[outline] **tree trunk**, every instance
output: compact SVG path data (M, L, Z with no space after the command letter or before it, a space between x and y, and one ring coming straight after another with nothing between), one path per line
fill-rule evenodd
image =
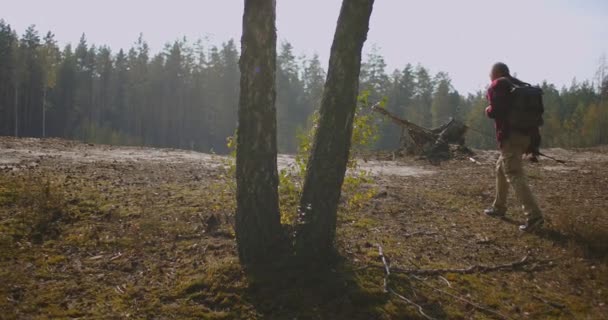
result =
M237 185L236 233L239 258L244 265L251 265L265 262L280 241L281 230L278 197L278 186L275 93L276 37L275 19L276 15L276 0L245 0L245 6L240 64L241 77L240 82L240 95L238 116L236 177Z
M15 87L14 107L14 136L17 137L19 136L19 115L18 111L19 99L19 89L17 84Z
M46 104L47 90L46 85L43 90L42 112L42 138L45 138L46 136Z
M309 161L300 205L299 220L296 236L296 254L305 258L325 259L332 253L337 219L337 210L348 159L357 100L362 47L367 37L368 28L374 0L344 0L342 6L332 46L326 82L324 89L320 113L320 121Z

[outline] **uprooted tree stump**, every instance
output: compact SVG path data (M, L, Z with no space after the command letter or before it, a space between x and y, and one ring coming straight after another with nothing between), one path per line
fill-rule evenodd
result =
M402 136L400 140L401 145L401 149L406 150L407 153L423 156L433 161L447 160L453 158L453 154L456 152L472 155L472 151L465 146L465 134L468 128L466 125L452 118L446 123L436 128L430 129L415 124L407 120L402 119L376 104L372 108L372 110L382 115L387 117L402 128ZM407 143L408 140L413 143Z

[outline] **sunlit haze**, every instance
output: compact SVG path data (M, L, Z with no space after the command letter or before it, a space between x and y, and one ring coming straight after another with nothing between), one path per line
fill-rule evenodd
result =
M532 82L539 82L545 79L560 86L570 84L573 78L593 80L600 56L608 51L608 1L596 0L570 1L530 0L496 1L473 0L459 1L429 0L420 1L378 0L375 4L366 51L375 45L386 60L388 72L403 67L406 63L421 64L435 72L446 71L452 77L454 87L462 93L471 92L485 87L488 80L488 68L495 61L505 61L523 79ZM0 18L11 24L21 34L28 25L35 24L41 33L51 30L62 44L77 42L83 32L90 43L109 45L114 50L130 47L141 32L153 51L160 51L166 43L184 36L191 40L206 38L211 44L218 44L231 38L239 39L243 1L232 0L214 1L177 0L168 2L132 0L128 1L110 0L93 4L86 1L57 0L53 1L28 0L12 1L2 0ZM310 55L318 53L326 66L332 37L340 6L340 0L278 0L277 24L280 39L291 41L296 53Z

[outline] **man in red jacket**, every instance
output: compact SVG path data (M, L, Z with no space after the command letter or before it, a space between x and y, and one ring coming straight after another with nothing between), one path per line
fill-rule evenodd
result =
M485 111L487 116L495 121L496 135L500 150L500 155L496 167L496 197L492 207L485 210L486 215L501 217L505 215L507 210L507 197L510 185L512 186L518 199L521 203L527 219L525 224L518 227L522 231L534 231L542 225L544 220L535 198L530 189L523 168L522 155L536 150L540 137L538 127L526 130L513 130L508 123L507 116L512 103L510 94L513 84L520 85L524 83L511 76L507 65L503 63L496 63L493 67L490 75L492 82L487 95L490 104Z

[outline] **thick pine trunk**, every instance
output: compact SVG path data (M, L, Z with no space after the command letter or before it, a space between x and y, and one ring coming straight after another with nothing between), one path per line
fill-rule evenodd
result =
M344 0L342 6L332 46L327 77L320 112L320 121L309 161L301 200L296 240L296 251L299 256L306 258L326 259L332 253L336 227L337 209L349 155L355 110L357 101L362 48L367 36L368 28L374 0Z
M15 87L14 106L14 136L17 137L19 136L19 89L17 84Z
M47 90L46 85L43 90L42 112L42 137L45 138L46 136L46 106Z
M275 18L276 14L276 0L245 0L245 10L243 18L243 29L240 68L241 73L237 139L237 194L236 233L239 256L242 263L246 265L258 264L265 261L280 241L281 230L278 197L278 187L275 92L276 36Z

